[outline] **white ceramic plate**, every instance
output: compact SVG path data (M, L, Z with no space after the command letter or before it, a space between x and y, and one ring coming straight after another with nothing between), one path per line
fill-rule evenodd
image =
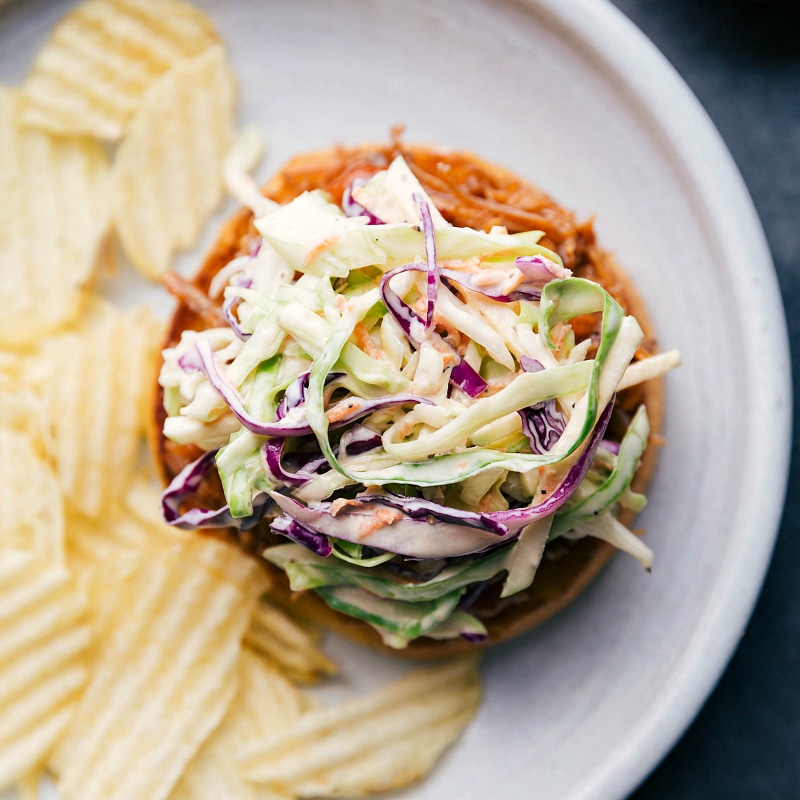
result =
M333 144L385 139L392 123L406 123L408 140L436 141L471 150L518 170L585 215L596 214L600 240L615 251L648 301L662 348L681 348L685 364L667 379L666 439L642 523L657 557L652 576L622 555L573 606L530 636L492 651L485 662L486 698L476 721L428 781L403 795L416 800L501 797L507 800L569 800L622 798L638 784L679 737L712 689L744 628L767 566L782 506L790 439L790 370L782 307L768 249L746 189L726 149L697 101L660 54L612 5L596 0L506 2L439 0L340 0L336 3L203 0L229 45L241 88L240 120L259 124L271 147L263 177L294 152ZM27 1L0 13L0 80L21 81L48 28L71 3ZM345 666L345 680L331 691L343 694L383 682L403 667L336 641L332 647ZM125 272L107 290L126 302L146 297L163 310L167 307ZM197 259L182 259L187 270Z

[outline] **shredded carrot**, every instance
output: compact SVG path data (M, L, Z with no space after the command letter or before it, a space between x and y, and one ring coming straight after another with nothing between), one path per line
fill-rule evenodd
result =
M338 403L325 412L327 418L330 423L336 422L360 408L361 403L357 398L352 397Z
M376 510L373 515L363 520L359 526L357 536L361 539L365 538L377 530L393 523L402 518L402 513L398 510L386 508Z
M375 344L365 326L360 322L355 326L353 334L358 347L371 357L378 360L383 360L382 354Z

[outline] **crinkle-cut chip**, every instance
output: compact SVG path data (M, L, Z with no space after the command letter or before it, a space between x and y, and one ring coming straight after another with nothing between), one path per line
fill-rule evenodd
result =
M163 488L148 470L140 469L133 477L124 496L122 512L120 516L121 520L128 520L137 525L145 526L157 537L163 537L165 542L170 543L174 542L176 536L182 539L194 537L195 533L185 531L169 525L165 522L161 512L161 497Z
M160 800L167 797L191 758L223 718L234 696L242 638L255 601L266 585L261 565L236 548L212 538L196 536L186 542L140 557L138 566L118 580L112 610L105 610L104 641L97 649L90 679L70 726L52 761L60 771L59 790L64 800Z
M431 771L444 751L458 739L474 715L473 697L464 697L467 707L450 715L426 721L424 727L415 730L407 736L400 736L361 755L357 755L314 777L302 778L291 786L292 793L300 798L338 797L356 798L379 794L407 786L421 779Z
M309 684L316 683L323 677L336 674L338 668L318 647L314 637L307 630L296 623L292 618L265 597L257 605L245 638L246 643L270 659L293 680L299 683Z
M0 350L0 388L7 391L20 389L21 377L24 372L24 362L21 354L15 351Z
M305 797L330 796L357 796L401 787L420 778L429 771L442 752L456 739L478 707L481 690L476 660L469 658L431 668L413 671L394 683L364 697L332 707L307 713L290 729L265 741L254 742L240 754L239 765L246 779Z
M102 571L108 563L130 555L155 552L185 540L193 534L164 525L158 527L142 522L122 507L110 509L108 515L89 517L74 511L67 511L65 534L67 564L77 575L97 567Z
M43 458L47 459L53 448L53 438L49 427L45 405L41 396L27 387L4 385L0 378L0 424L3 428L15 431L27 437L35 452Z
M181 781L169 797L169 800L218 800L223 797L227 800L296 800L295 796L287 792L265 787L248 784L239 778L231 779L231 770L226 770L223 774L219 774L213 762L203 773L203 783L199 781L190 785Z
M39 766L69 723L87 678L86 654L91 640L91 632L86 620L86 599L77 589L70 575L63 567L50 564L27 551L0 548L0 790L23 778L32 770Z
M88 613L94 635L94 642L90 651L90 663L94 662L96 656L102 653L106 642L118 623L121 612L118 607L120 588L132 580L132 575L142 568L143 560L147 556L144 550L136 553L126 552L115 556L113 560L76 565L68 560L68 567L75 576L79 587L88 600ZM60 764L51 759L48 766L60 773Z
M192 538L195 534L167 525L160 515L160 492L156 484L148 477L138 472L132 479L119 502L108 507L100 517L90 517L75 511L67 511L65 536L68 564L78 575L98 565L102 570L110 561L116 561L129 554L157 551Z
M259 789L245 781L240 775L235 765L236 756L249 742L277 734L293 725L308 707L310 701L273 666L245 647L242 652L239 668L238 692L222 722L189 764L169 800L257 800L263 796ZM292 797L282 792L276 797Z
M160 549L189 539L196 534L169 526L162 520L148 520L145 511L141 516L135 512L124 501L123 508L114 511L109 522L110 534L122 549L133 551L140 548ZM159 495L152 498L155 503L154 509L159 509Z
M293 685L280 670L246 646L242 652L240 668L244 689L240 692L236 715L236 726L232 721L231 726L239 740L263 739L287 729L297 721L301 715L315 706L316 701Z
M128 134L119 147L112 170L114 223L124 250L136 268L149 278L158 279L168 270L174 254L195 244L204 223L222 198L222 162L234 139L233 115L235 100L234 78L222 47L217 46L190 60L182 62L160 78L145 95L140 107L131 121Z
M16 789L18 796L18 800L39 800L39 788L42 770L37 766L16 782Z
M0 86L0 262L0 345L12 347L27 346L75 319L83 307L87 288L99 267L110 267L112 251L108 245L111 207L109 159L101 145L91 139L71 137L54 137L40 131L20 127L17 93Z
M62 490L69 507L87 516L97 516L105 509L120 501L135 470L145 424L144 408L155 357L152 315L147 309L139 308L123 312L111 306L102 306L79 330L63 333L44 342L40 350L37 379L46 402L48 417L54 438L53 455Z
M127 122L138 106L144 93L157 78L181 60L198 55L220 41L210 19L201 11L179 0L88 0L66 15L53 29L46 43L41 49L23 86L23 118L26 124L60 134L85 134L112 141L120 138Z
M3 456L0 460L0 508L2 512L2 522L0 526L0 547L14 548L36 553L47 562L64 563L64 508L57 475L50 464L39 454L28 437L23 433L10 429L0 428L0 452Z

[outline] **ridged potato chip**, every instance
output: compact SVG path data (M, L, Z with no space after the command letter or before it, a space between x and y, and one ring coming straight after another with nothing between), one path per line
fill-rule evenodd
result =
M237 701L229 714L231 736L241 742L267 738L288 729L307 711L316 705L314 701L291 683L281 671L246 646L242 652L240 667L241 687Z
M179 0L88 0L66 15L53 29L47 41L38 54L30 74L23 84L23 118L25 123L58 134L85 134L108 140L119 140L128 120L138 106L142 96L155 79L181 60L195 56L217 43L219 39L209 18L199 10Z
M127 556L157 551L191 538L194 534L167 525L161 518L159 511L159 490L148 478L136 475L126 489L123 497L117 503L109 505L100 517L90 517L75 511L68 512L65 535L68 565L79 574L98 566L104 570L108 563Z
M47 458L53 447L53 438L49 427L45 405L41 396L28 388L13 384L9 381L7 386L0 376L0 423L3 428L15 431L25 436L37 454L43 458Z
M17 782L15 787L20 800L39 800L39 787L41 776L41 769L37 767L33 769L19 780ZM0 6L3 2L0 0Z
M71 508L87 516L95 516L120 501L134 473L140 450L145 421L143 412L156 351L155 323L147 309L135 309L125 312L103 304L80 328L49 339L43 343L37 367L37 381L46 403L48 418L54 437L53 455L62 490Z
M238 692L223 721L190 763L169 800L258 800L264 796L261 790L243 779L236 768L236 755L250 742L277 734L293 725L309 705L309 701L274 667L246 647L240 659ZM291 797L291 795L274 793L273 797Z
M149 278L158 279L166 272L176 251L190 247L196 242L203 224L222 197L222 162L234 139L233 116L235 97L234 77L221 46L217 46L190 60L181 62L158 80L144 96L140 107L131 121L128 134L119 147L112 170L115 225L124 250L136 268Z
M453 714L449 713L441 718L433 716L421 727L406 735L401 734L370 751L350 759L344 759L336 766L316 776L310 776L292 784L292 792L295 796L304 798L333 797L345 797L350 798L370 796L405 787L421 779L431 771L445 750L458 739L474 715L474 705L471 698L466 698L466 707Z
M8 391L15 390L20 388L20 377L23 370L23 360L20 354L14 351L8 351L0 350L0 388Z
M168 525L163 519L160 512L160 503L161 491L156 484L141 475L135 475L129 484L122 499L122 504L110 514L109 527L112 536L121 548L132 551L144 547L155 549L160 549L192 539L197 534Z
M0 268L0 345L16 347L29 345L75 319L83 307L85 290L99 267L109 265L111 256L107 241L110 221L109 158L97 142L84 138L54 137L42 132L21 127L18 118L17 93L0 86Z
M21 780L40 764L70 721L87 676L86 655L91 639L91 632L86 620L86 601L76 588L68 572L62 567L49 564L32 553L10 549L0 549L0 789Z
M476 659L452 661L441 666L413 671L394 683L364 697L332 707L307 713L290 729L265 741L254 742L240 754L239 765L246 779L303 797L334 796L358 796L398 788L417 780L429 771L443 751L456 739L478 708L481 691Z
M149 472L143 469L137 472L129 484L123 499L123 505L120 517L120 522L127 520L134 524L146 527L158 536L164 535L170 538L179 535L183 538L189 538L192 534L171 526L165 522L161 513L161 507L160 500L163 488Z
M337 666L320 651L313 636L290 617L267 599L262 599L257 605L245 638L246 643L269 658L293 680L299 683L316 683L323 677L336 674Z
M137 570L141 569L145 552L135 554L124 553L106 562L80 565L80 572L73 571L79 588L88 599L88 615L94 635L94 639L90 652L90 664L102 653L108 638L112 635L118 624L121 612L118 608L120 589L128 584ZM47 765L59 773L61 765L58 761L59 750L55 750ZM74 571L74 565L68 561L68 568Z
M64 508L57 475L51 466L36 450L33 444L27 436L15 430L0 428L0 452L7 455L0 459L0 507L3 517L0 526L0 547L26 550L37 554L46 561L54 563L64 563Z
M61 772L58 786L64 800L158 800L168 797L184 768L224 716L234 696L242 637L257 597L265 589L263 573L258 563L228 544L197 535L186 542L141 557L139 566L118 582L113 612L106 610L105 639L98 649L88 686L54 761Z

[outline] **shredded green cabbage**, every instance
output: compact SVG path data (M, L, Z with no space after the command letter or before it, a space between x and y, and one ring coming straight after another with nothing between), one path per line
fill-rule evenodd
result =
M178 345L165 351L161 378L168 416L164 434L179 442L217 450L216 465L232 516L252 516L256 497L275 490L309 509L300 523L283 500L284 534L297 542L269 547L263 555L286 572L293 590L315 591L329 606L373 625L390 645L402 648L418 636L482 638L487 632L481 621L462 607L469 595L487 582L500 582L503 598L527 589L533 580L547 541L560 536L599 536L650 564L651 551L612 516L618 506L639 510L645 499L629 489L650 432L645 409L639 409L617 449L598 447L598 423L619 388L663 373L678 363L675 353L630 367L643 335L639 325L599 284L571 276L556 254L539 245L541 233L482 232L448 225L401 159L353 194L372 216L348 216L321 191L305 193L285 206L262 205L256 225L263 238L256 253L231 265L224 297L237 316L235 328L185 333ZM401 524L427 545L420 563L374 543L392 541L382 534ZM576 344L569 321L596 311L602 315L601 334L592 358L586 358L590 342ZM197 366L195 351L200 341L209 343L216 367L214 376ZM546 448L533 434L546 421L556 433ZM452 558L460 540L475 542L474 550ZM531 510L552 501L553 510L536 516ZM265 454L266 442L272 442L272 462ZM242 398L236 415L230 397Z

